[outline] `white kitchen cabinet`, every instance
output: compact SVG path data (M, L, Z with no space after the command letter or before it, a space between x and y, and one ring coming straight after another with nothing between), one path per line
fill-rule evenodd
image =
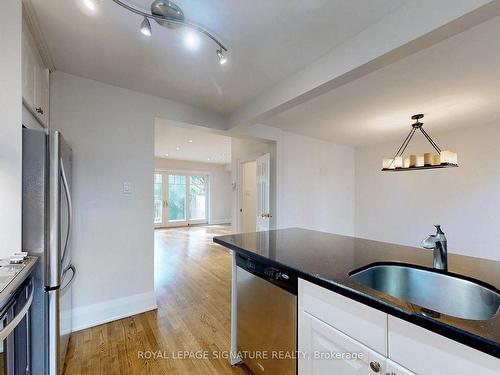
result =
M306 312L331 326L375 351L380 353L386 355L387 345L387 314L334 292L304 280L300 279L298 286L298 302L299 310Z
M352 300L307 281L299 279L298 298L298 375L348 374L419 375L450 374L457 375L500 375L500 359L425 329ZM363 354L363 360L331 359L325 360L317 356L318 353L346 353L359 352Z
M299 346L298 375L327 375L336 374L349 375L386 374L386 358L382 355L355 340L318 319L307 313L302 311L299 316Z
M40 121L43 126L48 127L49 123L49 88L50 72L45 66L36 45L33 37L26 23L27 22L23 22L22 39L22 93L24 106Z
M416 374L403 367L389 359L387 359L386 362L386 374L389 375L416 375Z
M442 374L465 375L473 374L478 375L500 375L500 359L494 357L470 347L393 316L388 316L388 323L389 341L388 355L390 359L421 375L433 375L440 371Z

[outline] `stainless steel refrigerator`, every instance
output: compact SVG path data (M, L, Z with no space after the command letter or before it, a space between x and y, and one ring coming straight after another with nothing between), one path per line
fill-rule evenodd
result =
M72 175L72 151L62 136L60 132L48 132L23 128L23 249L40 259L34 275L35 289L32 314L32 375L62 375L67 347L71 332L72 284L76 275L76 270L71 261L71 235L73 214L71 197Z

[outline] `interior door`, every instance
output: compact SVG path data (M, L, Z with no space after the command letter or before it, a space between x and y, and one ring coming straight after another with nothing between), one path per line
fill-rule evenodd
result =
M256 160L257 164L257 206L256 229L258 231L266 231L270 229L270 221L272 217L270 210L270 154L268 153L263 155Z

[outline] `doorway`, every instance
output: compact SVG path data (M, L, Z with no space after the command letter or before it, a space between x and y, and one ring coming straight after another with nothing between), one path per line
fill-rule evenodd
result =
M208 221L208 199L209 175L171 172L163 172L157 171L154 176L154 221L155 227L166 227L185 226L197 224L206 224Z

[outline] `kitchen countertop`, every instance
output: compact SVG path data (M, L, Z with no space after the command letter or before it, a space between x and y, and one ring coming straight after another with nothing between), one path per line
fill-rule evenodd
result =
M8 260L0 259L0 306L3 306L6 301L12 296L19 286L23 283L33 270L38 258L30 256L21 264L9 264Z
M376 262L394 262L411 264L432 268L433 252L429 250L394 244L296 228L230 235L214 237L214 242L242 254L268 263L294 273L299 277L382 311L494 356L500 359L500 315L499 311L492 319L482 321L461 319L442 314L432 318L421 313L421 308L415 305L362 285L351 279L349 275L353 271ZM448 253L448 262L449 272L480 280L498 289L500 288L500 262Z

